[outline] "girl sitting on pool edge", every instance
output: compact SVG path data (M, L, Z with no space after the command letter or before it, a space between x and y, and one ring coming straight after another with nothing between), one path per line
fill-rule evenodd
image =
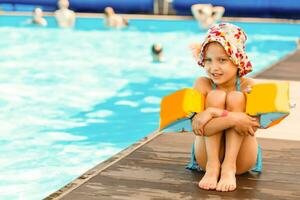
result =
M207 73L208 77L200 77L195 81L194 88L206 96L205 105L205 111L195 115L192 120L192 125L193 131L196 136L192 151L191 162L187 168L205 171L205 174L198 184L200 188L206 190L215 189L218 191L232 191L236 189L236 175L242 174L252 169L257 165L261 163L261 151L255 137L255 131L259 126L258 119L248 116L245 112L246 99L244 93L247 88L254 85L254 80L242 77L252 71L252 65L245 52L245 44L247 37L244 31L240 28L234 25L227 23L222 23L213 26L209 29L199 52L198 60L198 64L204 67Z

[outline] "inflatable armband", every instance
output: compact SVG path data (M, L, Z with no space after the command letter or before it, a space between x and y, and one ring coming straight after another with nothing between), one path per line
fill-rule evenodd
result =
M289 82L280 82L278 83L260 83L253 86L248 94L246 94L247 98L246 109L246 113L252 116L260 116L260 122L261 128L267 128L273 126L277 124L288 115L290 111L289 102Z
M289 114L289 82L281 82L279 83L259 83L254 85L246 95L247 99L246 106L246 113L252 116L260 116L260 122L261 128L267 128L276 125ZM160 119L160 130L164 129L168 127L173 127L178 131L183 129L191 131L191 125L189 118L195 113L201 112L204 110L205 96L196 90L191 88L188 88L179 90L163 98L161 102Z
M204 110L204 95L200 93L196 90L191 88L187 88L185 89L179 90L167 96L163 97L162 102L161 100L160 121L160 129L163 129L179 120L185 119L191 117L196 111L196 113L201 112Z

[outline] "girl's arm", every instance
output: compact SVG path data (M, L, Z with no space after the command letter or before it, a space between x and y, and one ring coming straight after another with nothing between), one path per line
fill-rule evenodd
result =
M228 116L229 111L225 111L221 109L211 107L209 108L208 108L204 111L195 115L193 118L192 122L193 132L197 135L202 135L209 136L226 129L230 128L234 126L234 121L230 118Z
M224 115L224 111L221 109L213 108L212 113L213 111L216 117L211 119L204 127L204 132L203 132L205 136L210 136L229 128L235 128L235 129L239 134L243 135L247 135L249 134L253 136L254 132L253 128L258 127L259 127L259 123L258 123L256 118L250 116L243 112L228 112L228 113Z
M197 135L203 135L203 128L206 123L213 118L213 112L210 112L210 109L206 109L206 110L202 112L195 115L192 120L192 126L193 132ZM208 78L206 77L200 77L198 78L197 78L194 84L194 86L193 88L201 93L206 96L208 91L212 90L211 89L211 84Z

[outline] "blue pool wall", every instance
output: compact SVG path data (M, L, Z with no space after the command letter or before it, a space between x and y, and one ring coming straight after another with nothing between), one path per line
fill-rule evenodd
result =
M105 7L109 6L114 8L116 12L121 13L153 13L153 0L69 0L70 4L70 9L71 9L77 12L103 12ZM55 11L57 8L57 0L0 0L0 4L3 10L10 11L33 11L34 7L38 6L42 7L44 11Z
M216 6L221 6L225 7L225 16L236 17L260 17L285 18L300 19L300 0L243 0L239 1L235 0L221 0L223 1L217 0L173 0L173 7L178 15L191 15L190 7L194 4L203 3L209 3Z

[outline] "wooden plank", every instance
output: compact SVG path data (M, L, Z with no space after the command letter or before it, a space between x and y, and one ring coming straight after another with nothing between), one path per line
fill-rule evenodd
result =
M285 58L276 63L260 73L257 74L253 76L254 78L267 79L289 80L291 80L300 81L300 51L299 49L289 55Z
M296 141L269 139L258 139L263 149L263 170L261 174L248 173L237 177L238 188L233 192L222 193L215 191L206 191L198 188L197 184L203 175L203 173L188 171L185 167L190 158L190 151L194 136L192 133L168 133L159 136L109 167L102 171L91 179L66 195L62 199L70 199L74 200L85 199L186 199L216 198L229 199L239 199L243 198L254 199L272 199L276 198L289 199L300 199L299 187L300 183L300 142Z

